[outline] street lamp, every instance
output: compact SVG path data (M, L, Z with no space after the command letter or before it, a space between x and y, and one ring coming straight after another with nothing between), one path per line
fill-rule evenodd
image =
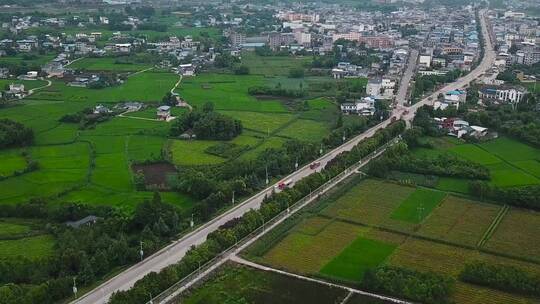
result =
M268 168L266 164L265 169L266 177L265 182L267 186L269 183Z
M298 157L296 157L295 166L295 172L297 170L299 165L298 162Z
M232 194L232 205L236 204L235 203L235 192L233 189Z
M191 217L190 223L190 227L193 228L194 226L194 214L192 214Z
M139 252L141 261L142 261L144 256L144 252L142 247L143 243L144 242L140 241L140 250Z

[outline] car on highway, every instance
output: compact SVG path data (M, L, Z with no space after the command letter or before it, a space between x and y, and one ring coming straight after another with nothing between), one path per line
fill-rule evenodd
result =
M318 168L319 167L321 163L319 162L314 162L310 164L310 169L314 170Z
M293 182L293 180L291 179L287 179L289 180L281 181L280 181L275 187L281 190L283 190L291 186Z

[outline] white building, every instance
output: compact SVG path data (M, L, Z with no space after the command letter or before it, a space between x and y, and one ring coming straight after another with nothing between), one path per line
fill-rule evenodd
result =
M515 104L521 102L523 98L527 93L526 89L522 87L516 86L483 86L479 91L479 98L490 101L510 103Z
M354 103L343 103L340 107L342 112L346 114L353 114L365 116L370 116L374 115L375 111L375 99L372 97L366 97L359 101L358 101Z

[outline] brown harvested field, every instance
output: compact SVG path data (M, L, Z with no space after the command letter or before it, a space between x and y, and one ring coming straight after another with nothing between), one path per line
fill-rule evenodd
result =
M300 223L295 226L293 231L296 232L309 235L316 235L326 228L333 220L327 218L316 216L307 218Z
M402 244L407 240L408 236L400 234L385 231L378 229L371 229L366 233L365 237L369 239L378 240L387 243L395 245L400 245Z
M474 259L479 255L476 251L419 239L409 238L406 242L397 248L389 260L389 264L399 266L415 269L421 271L434 271L456 277L461 271L466 261Z
M489 303L500 304L507 303L511 304L518 303L539 303L525 297L489 289L483 287L470 285L459 281L458 276L466 263L475 260L487 261L493 263L510 265L521 268L534 273L540 273L540 265L497 256L459 247L437 243L430 241L415 239L411 237L406 240L402 245L397 248L389 259L387 264L414 269L420 271L432 271L448 275L456 279L456 289L452 296L455 303L480 304Z
M538 212L514 208L511 208L502 220L492 236L483 247L486 249L511 255L534 259L540 263L540 213Z
M524 297L492 289L460 282L456 282L455 292L452 297L455 303L480 304L529 304L538 303L538 300L528 299Z
M145 183L147 187L152 187L160 189L167 189L167 179L169 175L177 172L175 167L171 164L163 162L164 163L146 164L136 164L132 166L133 173L142 172L145 178Z
M469 200L453 196L447 196L441 205L432 212L424 222L418 232L418 234L432 238L439 239L459 244L470 246L475 246L482 237L502 207Z
M263 256L263 262L277 268L283 268L293 272L303 274L316 273L332 259L336 256L348 245L367 230L368 228L336 221L328 225L316 235L311 235L298 232L292 232L288 235Z
M376 180L369 179L361 182L356 186L340 197L333 203L322 211L321 213L327 216L363 224L379 226L406 231L412 231L414 224L408 222L391 219L390 217L392 213L409 195L415 191L415 188L395 184Z

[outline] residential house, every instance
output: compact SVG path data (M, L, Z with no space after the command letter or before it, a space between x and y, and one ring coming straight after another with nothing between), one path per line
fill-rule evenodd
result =
M195 74L195 68L193 64L181 64L178 69L179 74L180 74L183 76L194 76Z
M342 112L346 114L353 114L365 116L370 116L374 115L375 111L375 99L372 97L366 97L361 100L353 103L343 103L340 107Z
M170 119L171 115L171 107L169 106L161 106L157 108L157 117L159 120L163 120L167 121Z

